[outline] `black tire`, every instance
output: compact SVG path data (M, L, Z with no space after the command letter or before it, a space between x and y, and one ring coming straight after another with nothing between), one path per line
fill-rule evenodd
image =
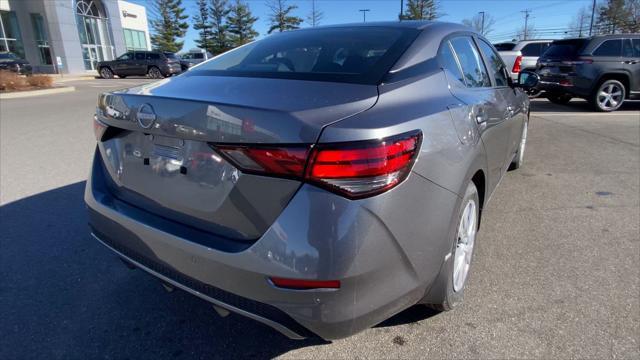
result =
M564 94L560 93L562 94L549 94L547 95L547 99L551 102L555 104L564 105L568 104L571 101L572 97L570 94Z
M460 225L463 212L471 200L475 203L475 214L476 216L475 229L477 231L480 218L480 208L481 206L477 189L473 182L469 182L463 199L459 206L453 232L453 238L450 256L444 263L437 279L434 284L429 290L429 292L421 302L429 307L439 311L450 311L462 303L464 296L464 286L468 281L469 276L468 274L461 288L457 290L454 289L454 261L458 244L458 229ZM473 258L473 250L476 246L473 246L470 258ZM430 300L424 301L428 298Z
M128 76L126 75L118 75L119 78L124 79Z
M105 79L110 79L114 78L114 74L112 70L108 67L102 67L99 72L100 76Z
M160 79L164 78L164 76L158 67L154 66L153 66L149 68L147 74L148 77L154 79Z
M520 168L524 161L524 155L526 147L527 136L528 132L528 118L524 123L523 128L521 134L521 141L519 145L518 149L508 169L510 171L516 170Z
M620 81L611 79L603 81L594 91L589 100L590 104L596 111L603 112L610 112L618 110L622 105L626 96L626 88Z

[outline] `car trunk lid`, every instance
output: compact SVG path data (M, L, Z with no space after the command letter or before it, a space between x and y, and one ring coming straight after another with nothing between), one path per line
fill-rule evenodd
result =
M377 101L377 86L366 85L288 80L203 76L181 76L177 78L101 95L96 118L110 127L98 145L113 195L121 200L155 214L231 239L250 240L259 238L280 214L300 185L298 180L255 175L241 172L216 151L212 144L259 144L263 146L310 146L315 143L324 126L370 108Z

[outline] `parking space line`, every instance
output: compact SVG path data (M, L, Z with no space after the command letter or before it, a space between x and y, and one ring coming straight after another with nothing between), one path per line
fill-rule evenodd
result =
M532 116L573 116L571 117L580 116L590 117L594 116L597 117L601 117L606 114L606 116L631 116L636 115L640 121L640 111L603 113L595 112L536 112L532 111Z

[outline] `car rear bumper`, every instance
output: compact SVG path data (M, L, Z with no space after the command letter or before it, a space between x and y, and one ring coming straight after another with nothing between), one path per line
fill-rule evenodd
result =
M303 338L316 335L326 339L342 338L377 324L420 300L434 280L451 249L449 238L452 232L449 222L457 206L458 196L414 174L390 192L368 199L351 201L310 185L303 185L268 231L253 243L242 242L235 245L205 246L197 241L198 232L183 231L170 220L157 218L141 209L131 209L111 196L103 183L100 160L97 156L84 194L89 210L89 223L94 236L118 255L160 279L219 306L262 322L292 338ZM340 289L296 290L277 288L269 281L269 277L317 280L341 280ZM411 220L398 220L410 214Z

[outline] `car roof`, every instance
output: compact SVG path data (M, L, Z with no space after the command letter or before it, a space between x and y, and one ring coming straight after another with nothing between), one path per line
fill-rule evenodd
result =
M341 28L364 27L377 27L400 28L405 28L421 30L437 24L448 24L454 26L463 26L459 24L427 20L399 20L397 21L383 21L352 23L328 25L325 25L295 30L296 31L311 31L326 28Z

